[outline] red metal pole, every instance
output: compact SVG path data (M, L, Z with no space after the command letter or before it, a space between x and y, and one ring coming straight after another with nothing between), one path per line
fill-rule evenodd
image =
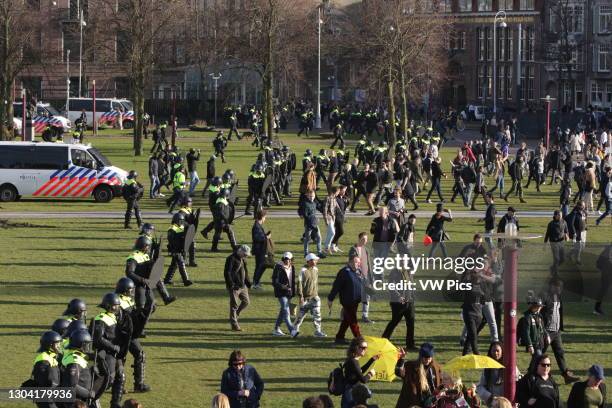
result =
M546 148L549 149L550 128L550 101L547 101L547 113L546 132Z
M176 145L176 135L177 137L176 128L176 89L172 87L172 141L172 146L175 147Z
M92 81L93 87L93 114L92 123L93 135L97 137L97 131L96 110L96 84L95 80Z
M22 137L22 141L26 141L26 134L25 136L26 128L26 92L24 88L22 88Z
M516 331L517 319L517 291L518 269L517 261L518 255L518 249L511 244L504 249L505 270L504 277L504 335L503 340L504 348L503 352L504 360L504 395L509 401L514 402L516 389L516 341L517 335Z

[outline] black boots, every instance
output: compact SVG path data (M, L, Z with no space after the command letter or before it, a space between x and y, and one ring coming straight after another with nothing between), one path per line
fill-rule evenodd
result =
M144 383L145 367L145 354L146 353L142 352L139 357L135 359L133 367L134 369L134 392L146 392L151 390L150 386Z
M159 281L157 285L157 289L165 305L168 305L176 300L176 296L171 296L168 291L166 287L162 281Z

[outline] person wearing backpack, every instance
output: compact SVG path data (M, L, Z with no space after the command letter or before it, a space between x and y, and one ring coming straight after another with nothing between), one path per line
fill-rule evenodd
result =
M341 401L341 408L353 408L353 403L352 388L358 384L366 384L371 378L375 376L375 370L370 368L372 365L380 356L376 355L369 359L364 366L360 366L359 361L366 353L368 345L363 336L358 336L352 340L347 351L347 357L343 365L344 385L345 386Z
M543 354L547 339L547 334L544 325L544 321L540 312L544 304L542 299L534 295L532 290L527 299L528 309L518 323L517 330L517 337L520 345L525 347L527 352L532 356L530 367L530 371L534 368L534 364L538 357Z
M534 360L534 365L527 375L523 377L518 381L517 386L516 400L520 405L521 408L561 408L559 393L559 387L550 374L551 362L548 355L543 354L538 356Z

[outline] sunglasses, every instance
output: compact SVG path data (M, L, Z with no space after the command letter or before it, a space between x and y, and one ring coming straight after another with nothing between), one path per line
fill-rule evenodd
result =
M244 365L245 363L244 361L241 361L237 362L233 362L232 364L233 366L237 366Z
M545 367L551 367L551 364L549 363L540 363L540 366Z
M366 349L369 347L367 345L363 346L365 345L360 345L359 348L362 349Z

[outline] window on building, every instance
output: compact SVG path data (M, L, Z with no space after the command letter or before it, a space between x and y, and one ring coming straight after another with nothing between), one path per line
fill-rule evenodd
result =
M498 0L498 9L500 10L504 10L508 11L509 10L513 10L513 0Z
M481 64L478 68L478 85L477 83L478 89L477 94L480 99L485 98L490 98L492 89L491 90L492 78L492 65Z
M128 34L124 31L118 31L116 35L116 62L127 62L129 57L130 49L131 42Z
M599 28L598 33L606 33L612 31L612 5L599 5Z
M581 107L584 105L584 87L582 83L576 83L575 86L575 97L576 105L574 106Z
M464 31L462 31L458 33L458 49L463 50L467 49L466 48L466 32Z
M451 13L452 11L452 0L440 0L438 4L439 11L445 13Z
M465 50L465 44L466 32L462 31L460 32L452 32L449 37L449 49L452 50Z
M79 16L80 12L79 9L82 9L83 13L83 17L86 21L88 18L88 0L70 0L69 7L70 7L69 11L69 15L71 20L79 20Z
M478 57L479 61L484 61L486 56L486 50L485 29L481 28L477 28L478 48Z
M527 27L521 31L521 61L534 61L535 36L533 27Z
M603 100L603 88L599 82L595 81L594 80L591 84L591 103L593 103L600 104Z
M612 82L608 82L606 85L606 103L608 104L612 104Z
M513 86L512 82L513 72L513 66L511 65L507 65L505 75L502 79L505 83L505 99L510 100L513 98L513 94L512 90Z
M486 29L485 27L485 33L487 41L486 42L486 58L488 61L492 61L493 57L493 33L491 29L487 27Z
M571 105L571 84L567 80L565 83L564 81L563 92L563 104L566 105Z
M535 73L535 69L533 65L521 65L521 82L522 86L521 99L524 100L533 100L535 97L534 93Z
M555 34L558 30L557 23L557 9L556 9L553 4L548 10L549 22L549 31Z
M571 4L561 10L561 22L565 21L567 27L567 31L571 33L582 33L584 24L584 6L581 4ZM562 27L562 31L565 31L565 27Z
M612 45L608 44L600 44L598 52L598 71L602 72L606 72L610 71L610 68L612 64L610 53L612 50Z
M492 11L492 0L478 0L478 11Z
M584 67L584 53L582 49L575 48L572 52L572 54L570 62L572 70L577 71L583 71Z
M497 57L498 61L512 61L513 57L512 55L513 51L513 46L512 29L509 27L503 28L498 26L497 31Z
M503 65L499 64L497 66L497 75L496 79L497 83L496 85L497 89L497 98L499 99L503 99L505 94L506 84L505 79L504 81L505 75L505 68L507 68Z
M70 51L70 57L69 57L71 61L78 61L79 55L79 39L80 41L79 33L74 30L69 26L65 25L62 32L63 56L63 61L66 62L68 58L68 51Z
M459 0L458 3L460 12L471 12L472 10L472 1L470 0Z
M520 10L534 10L534 0L520 0Z

